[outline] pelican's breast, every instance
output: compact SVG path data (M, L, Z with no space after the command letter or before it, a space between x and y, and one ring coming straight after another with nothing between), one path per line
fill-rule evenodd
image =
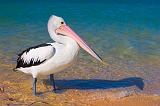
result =
M69 42L65 44L57 43L53 43L52 45L55 49L55 53L53 57L49 60L38 66L34 66L37 67L33 69L35 70L38 70L38 73L44 75L53 74L62 70L66 68L74 63L77 57L79 51L79 47L77 43L76 42L72 40L72 41Z
M77 56L79 52L79 48L78 44L74 41L70 41L69 43L65 45L61 45L57 46L57 54L55 56L56 61L55 59L54 62L55 63L59 65L59 69L64 69L64 68L69 66L73 64L78 56Z

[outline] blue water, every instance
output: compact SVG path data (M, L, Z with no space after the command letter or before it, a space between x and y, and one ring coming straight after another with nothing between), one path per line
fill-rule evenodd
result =
M103 1L93 0L78 1L76 2L72 0L56 1L31 1L26 2L22 1L6 1L0 2L0 52L12 57L25 48L46 42L52 42L48 34L47 29L47 23L48 19L52 14L63 17L68 25L74 29L81 37L87 41L89 45L93 48L104 58L108 56L115 56L124 58L141 58L141 59L149 57L158 58L160 57L160 16L159 12L160 8L160 2L151 0L139 0L135 1L127 0L118 0L114 1L110 0Z

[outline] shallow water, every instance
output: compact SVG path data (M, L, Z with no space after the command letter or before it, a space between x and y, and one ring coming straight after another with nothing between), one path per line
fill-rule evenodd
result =
M67 84L73 84L72 88L76 87L85 86L86 83L94 83L98 84L96 79L97 79L110 80L108 83L101 82L97 89L100 88L123 88L133 86L139 84L143 85L141 79L143 80L144 84L144 92L149 93L160 94L160 85L157 84L160 82L159 76L160 74L159 70L160 70L159 62L160 64L160 44L159 46L160 38L160 16L159 12L160 8L160 2L156 1L149 0L145 0L140 2L119 1L115 2L109 0L101 3L94 0L86 2L81 1L75 2L55 2L47 0L49 1L21 2L17 1L13 2L9 2L5 1L0 3L0 55L1 63L2 67L6 67L1 69L6 76L11 75L10 80L15 78L16 74L12 75L11 68L7 68L8 64L11 64L10 67L14 67L17 54L26 48L32 46L42 43L47 42L52 42L48 34L47 29L47 22L49 17L53 14L63 17L69 26L70 26L83 38L87 41L89 45L97 51L97 53L101 55L105 62L109 63L111 67L104 66L97 62L93 59L87 54L83 51L81 51L80 60L77 64L63 72L57 74L57 79L67 79L71 81L65 83L59 86L63 86ZM73 85L76 83L70 79L95 79L94 81L86 80L78 80L77 85ZM121 83L122 79L131 79L132 84L125 81ZM1 76L1 81L7 80L6 79ZM116 84L111 81L117 80ZM127 83L126 86L120 86L124 84ZM109 84L114 86L106 86ZM92 88L96 88L95 86L91 86Z

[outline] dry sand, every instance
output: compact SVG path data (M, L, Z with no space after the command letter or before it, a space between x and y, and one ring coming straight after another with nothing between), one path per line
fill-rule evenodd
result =
M51 90L51 86L46 84L40 80L39 80L37 84L37 88L38 96L33 96L32 93L32 83L31 79L27 80L16 79L20 81L14 82L16 81L3 81L1 84L0 101L0 105L3 106L17 106L21 105L28 106L55 106L160 106L160 96L156 95L150 95L132 92L130 92L122 90L85 90L67 89L63 89L57 90L57 93L53 93Z
M147 94L139 92L137 92L136 89L131 84L131 89L123 89L126 88L122 86L119 90L119 88L113 89L112 88L108 89L82 89L66 88L60 87L56 94L51 91L51 86L47 81L42 78L38 80L37 84L37 88L38 96L33 96L32 93L32 80L31 76L24 74L20 72L13 72L11 71L13 66L10 64L1 64L1 70L0 68L1 73L0 78L0 105L3 106L160 106L160 97L159 95ZM122 81L113 82L112 84L121 82ZM75 77L79 74L75 73L74 72ZM130 87L130 85L129 84L127 88ZM82 73L81 73L82 76L84 74Z
M37 89L38 87L38 92L42 92L37 96L33 96L32 94L31 83L30 81L25 81L22 83L14 83L6 81L4 83L3 81L4 88L4 92L1 87L0 100L0 102L1 106L7 106L5 105L14 106L20 105L33 106L39 106L37 105L48 106L160 106L160 96L152 95L137 94L125 95L127 94L122 95L122 92L118 91L114 91L96 90L88 90L90 91L82 90L76 90L72 89L64 91L63 90L58 91L56 94L50 91L51 87L49 86L47 86L42 83L38 84Z

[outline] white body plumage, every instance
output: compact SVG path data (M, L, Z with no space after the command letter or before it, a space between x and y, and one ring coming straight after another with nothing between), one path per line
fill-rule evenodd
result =
M38 59L42 61L45 59L47 59L46 62L41 63L40 65L28 67L21 67L16 69L25 73L32 74L33 78L35 78L39 75L46 75L53 74L62 70L71 65L75 61L79 51L79 47L77 43L72 39L68 37L69 38L65 38L66 41L65 42L64 40L65 44L57 43L51 43L50 42L51 46L42 47L33 49L28 52L27 55L25 52L22 56L23 59L27 61L25 62L31 62L29 61L33 58ZM65 35L64 37L66 37ZM55 48L55 52L54 50Z

